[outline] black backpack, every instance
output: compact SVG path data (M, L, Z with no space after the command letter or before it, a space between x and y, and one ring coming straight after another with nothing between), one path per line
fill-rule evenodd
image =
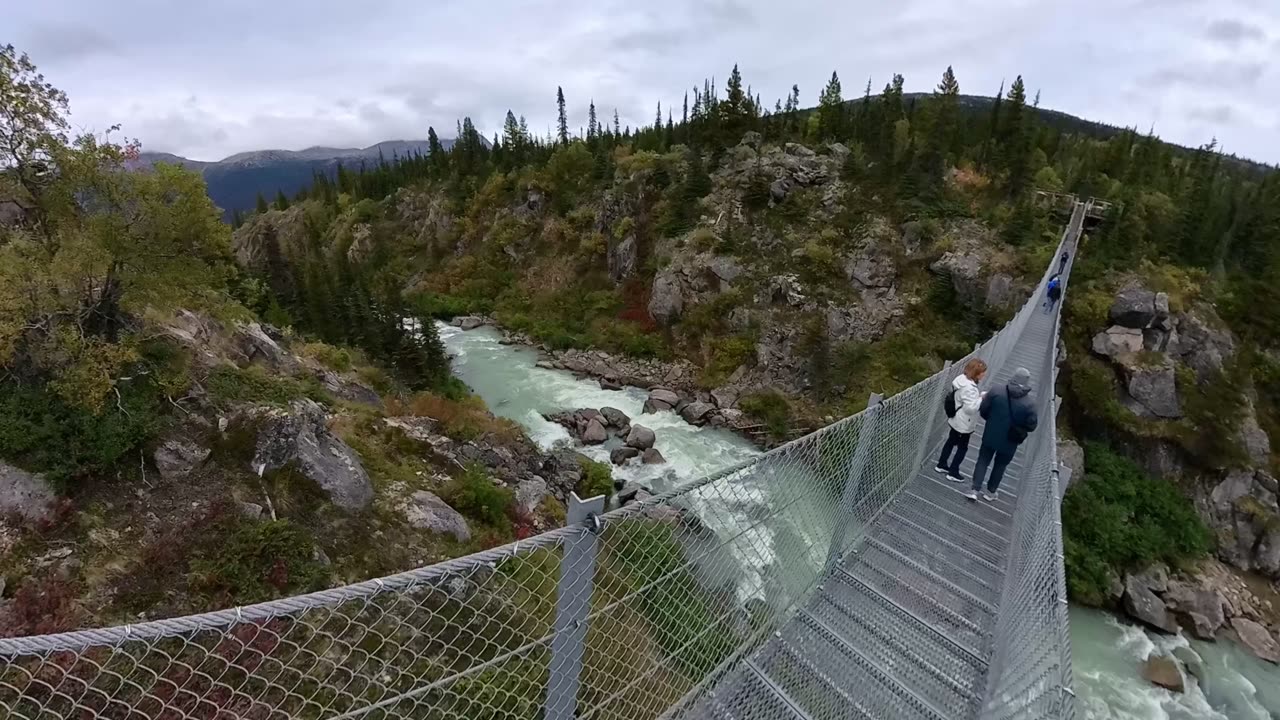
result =
M958 409L955 398L956 391L953 388L953 391L947 394L944 400L944 411L949 419L955 417L958 411Z

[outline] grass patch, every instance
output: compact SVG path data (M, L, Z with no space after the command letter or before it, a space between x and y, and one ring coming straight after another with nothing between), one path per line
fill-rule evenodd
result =
M604 464L580 455L578 459L582 472L582 476L577 485L575 491L580 499L586 499L602 495L607 497L613 493L614 483L610 467Z
M241 368L231 365L223 365L213 369L203 384L211 399L221 406L246 402L263 403L282 407L302 398L309 398L321 403L330 404L332 399L319 383L313 379L300 379L275 375L260 366Z
M481 465L473 463L468 465L465 471L444 490L443 498L456 510L466 516L500 530L509 532L511 527L511 516L514 510L514 494L510 489L496 485Z
M442 433L458 442L469 442L484 437L491 437L501 443L515 442L523 437L523 430L514 422L490 414L482 399L473 395L455 399L427 392L422 392L405 401L390 398L387 403L387 414L391 416L412 416L432 419L437 422Z
M230 519L223 525L224 535L218 543L204 543L190 563L192 589L210 598L213 604L219 606L248 604L318 590L326 586L329 576L328 570L315 556L315 545L310 533L284 520L260 522L238 522Z
M757 419L764 424L770 435L776 440L782 440L787 438L790 432L792 412L786 397L775 391L770 390L745 396L739 400L739 407L750 416Z

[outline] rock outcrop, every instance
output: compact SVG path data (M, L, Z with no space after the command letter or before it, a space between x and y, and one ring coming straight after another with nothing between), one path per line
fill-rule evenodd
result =
M329 431L325 411L311 399L293 402L288 410L270 410L262 417L255 454L250 467L256 472L271 472L294 464L301 474L316 484L336 506L348 511L358 511L367 508L373 500L373 489L369 478L356 452Z
M45 519L53 508L56 498L51 486L42 475L27 472L0 461L0 521L6 516L15 515L32 522Z
M1057 457L1060 464L1070 469L1070 476L1068 482L1068 488L1084 480L1085 466L1085 455L1084 450L1075 440L1065 439L1060 439L1057 444Z
M471 536L469 527L464 517L435 494L427 491L415 491L400 509L412 527L443 535L450 535L460 542L467 542Z
M679 319L684 307L684 300L680 283L673 271L669 268L656 275L652 287L648 309L654 320L661 324L669 326Z
M1169 299L1167 294L1154 292L1136 285L1130 285L1121 290L1116 296L1110 309L1109 316L1113 324L1124 327L1141 329L1154 326L1158 321L1162 322L1167 320L1169 315Z
M1127 356L1122 363L1122 368L1126 378L1126 387L1129 397L1133 402L1127 405L1138 415L1163 419L1177 419L1183 417L1176 379L1176 368L1172 360L1163 357L1159 363L1144 362L1135 356Z
M173 438L166 441L157 448L153 455L153 461L162 478L167 481L177 480L185 477L206 460L211 453L211 449L185 438Z
M1144 334L1141 329L1124 327L1115 324L1106 330L1095 335L1092 342L1092 349L1094 353L1111 358L1118 358L1122 356L1139 353L1144 349Z

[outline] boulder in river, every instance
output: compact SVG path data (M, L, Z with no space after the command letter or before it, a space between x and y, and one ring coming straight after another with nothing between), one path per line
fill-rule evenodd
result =
M660 464L664 464L666 461L663 455L655 448L652 447L645 450L642 455L641 458L642 463L647 465Z
M1189 646L1181 646L1173 649L1173 656L1182 663L1188 674L1196 678L1203 683L1206 677L1205 669L1203 660L1199 654Z
M606 429L600 418L593 418L588 421L584 430L581 435L582 443L590 445L595 445L603 443L607 440L608 434Z
M454 319L452 324L466 331L481 327L485 322L482 318L475 316L462 316Z
M632 425L625 439L626 444L632 448L642 451L652 448L656 441L656 434L650 429L641 425Z
M1142 673L1144 678L1155 685L1180 694L1185 690L1183 678L1177 663L1174 659L1166 656L1152 656L1145 661L1142 668Z
M1236 617L1231 620L1231 625L1243 645L1256 656L1271 663L1280 663L1280 647L1267 629L1258 623L1246 618Z
M673 391L666 388L656 387L651 390L645 405L645 412L654 412L662 410L669 410L675 408L679 403L681 399L679 395Z
M624 412L616 408L610 407L602 407L599 411L604 418L608 426L617 429L629 426L631 421L629 416Z
M1170 615L1163 601L1157 593L1162 592L1167 588L1167 575L1162 568L1141 573L1128 575L1124 582L1125 593L1122 601L1124 609L1130 616L1166 633L1175 634L1178 630L1177 624Z
M633 458L639 456L641 451L633 447L622 446L612 450L610 454L610 461L615 465L621 466Z
M702 424L706 419L708 414L715 409L708 403L698 401L686 404L680 411L681 416L688 422L692 424Z

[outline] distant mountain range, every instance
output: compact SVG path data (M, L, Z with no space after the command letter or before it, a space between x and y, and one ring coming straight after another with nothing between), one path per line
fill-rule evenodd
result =
M393 140L358 149L314 147L299 151L267 150L240 153L216 162L197 161L166 153L141 153L134 167L150 167L157 163L177 164L200 172L204 177L210 196L224 214L224 219L230 220L233 212L254 209L259 193L272 202L279 190L291 199L300 189L310 185L316 172L324 172L333 178L339 164L355 170L362 164L375 164L381 156L389 162L418 153L426 156L428 148L426 140ZM445 149L452 147L453 139L441 140Z

